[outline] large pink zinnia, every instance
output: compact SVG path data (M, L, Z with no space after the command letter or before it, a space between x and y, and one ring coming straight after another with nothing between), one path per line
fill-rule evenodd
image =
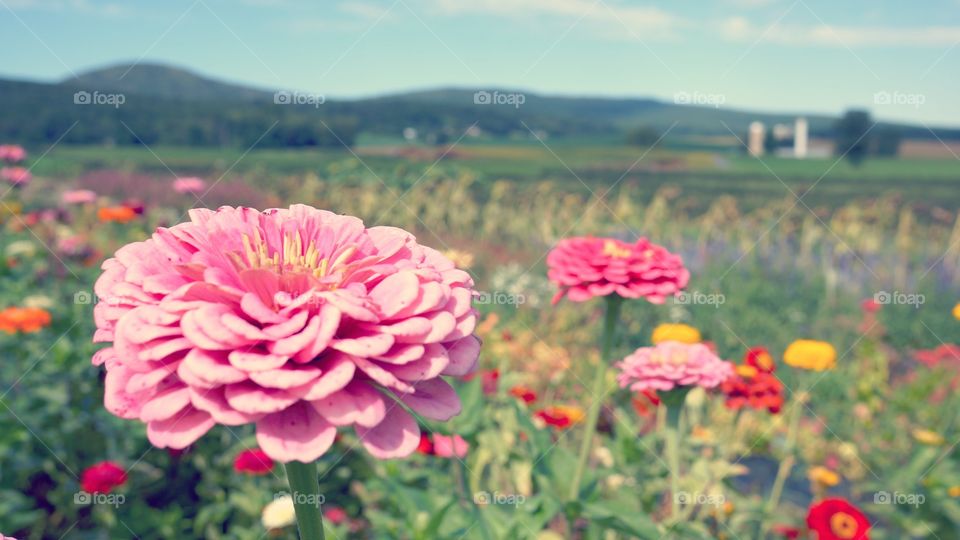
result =
M621 370L617 377L621 387L637 391L653 390L668 391L681 386L698 386L706 388L715 388L734 373L731 364L720 359L704 344L687 344L668 340L653 347L641 347L615 366Z
M571 300L579 302L614 293L626 298L645 298L654 304L662 304L668 296L673 296L684 288L689 280L689 271L684 267L681 256L671 253L663 247L642 238L632 245L614 238L576 237L561 240L547 256L548 277L561 288L552 301L557 302L565 296Z
M472 308L472 279L436 250L419 245L410 233L391 227L365 228L361 220L301 205L261 212L247 207L191 210L191 221L156 231L150 239L125 246L106 262L94 290L101 300L95 307L96 341L114 343L94 356L94 364L107 366L105 405L114 415L146 422L148 439L156 446L183 449L217 424L236 425L255 423L259 447L274 460L312 462L332 445L338 426L353 426L367 450L377 458L403 457L416 449L420 439L417 422L397 401L428 419L446 420L460 412L459 398L441 375L462 376L474 370L481 342L473 334L477 314Z

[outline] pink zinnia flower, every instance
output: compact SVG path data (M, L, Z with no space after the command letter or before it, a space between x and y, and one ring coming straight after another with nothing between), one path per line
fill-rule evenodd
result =
M651 390L668 391L680 386L700 386L706 388L716 387L733 374L733 369L731 364L722 360L703 344L691 344L669 341L650 347L639 348L616 365L621 371L617 378L621 387L637 391Z
M71 190L63 192L62 196L62 202L65 204L84 204L96 202L97 195L94 191L88 190Z
M239 453L234 460L234 470L239 473L244 473L254 475L262 475L271 471L274 466L273 460L261 450L257 449L246 449Z
M377 458L405 457L417 448L421 435L416 421L395 399L427 419L444 421L459 413L461 404L453 388L441 376L464 376L475 368L481 343L473 333L477 317L472 305L472 279L437 251L421 245L406 231L389 227L365 228L361 220L301 205L261 212L250 208L195 209L190 212L191 221L156 231L151 239L126 245L102 265L104 272L96 284L96 341L113 343L94 357L94 364L107 366L105 405L114 415L146 422L148 439L158 447L185 448L215 425L256 424L258 447L278 462L312 462L325 453L334 440L338 426L353 426L366 449Z
M0 534L0 540L18 540L15 538L6 536L1 533Z
M448 458L453 457L462 458L466 457L470 445L459 435L448 436L437 433L432 434L433 444L433 453L438 456Z
M27 153L24 148L18 145L0 145L0 160L9 163L18 163L26 159Z
M547 257L548 277L561 288L553 300L554 304L565 296L571 300L579 302L614 293L626 298L644 298L655 304L662 304L668 296L672 296L681 291L689 282L689 271L684 267L681 256L670 253L663 247L642 238L631 244L612 238L576 237L561 240Z
M206 188L206 182L200 178L194 177L184 177L182 178L177 178L173 184L173 188L176 192L181 194L194 193L198 193L204 191Z
M81 486L84 491L90 493L109 493L116 487L123 485L127 479L126 471L116 463L109 461L103 461L85 469L81 475Z
M23 167L5 167L0 170L0 176L6 181L16 186L23 185L29 182L32 178L30 171Z

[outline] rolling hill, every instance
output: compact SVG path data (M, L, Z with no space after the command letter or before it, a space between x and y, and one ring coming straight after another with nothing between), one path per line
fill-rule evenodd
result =
M487 88L479 92L455 87L392 94L362 99L329 99L322 103L275 103L275 89L260 89L213 79L181 68L145 63L117 65L89 71L55 83L0 80L0 138L27 143L52 142L65 134L63 143L152 144L218 146L242 146L257 143L266 146L317 146L351 144L358 133L399 136L407 126L415 128L430 142L442 142L460 137L469 126L475 125L492 138L513 137L530 138L530 131L543 132L552 137L622 137L627 130L644 125L663 131L673 126L669 136L743 134L751 121L759 120L769 124L793 121L795 114L768 114L717 107L680 104L654 99L551 96L515 90ZM922 126L888 125L913 138L960 139L960 129L938 129L934 134ZM807 114L813 136L830 136L835 118ZM75 102L77 92L95 97L122 94L122 104Z

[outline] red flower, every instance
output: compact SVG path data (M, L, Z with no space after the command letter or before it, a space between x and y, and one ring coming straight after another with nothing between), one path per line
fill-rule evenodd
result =
M426 455L433 455L433 444L430 439L427 433L421 432L419 444L416 451L419 453Z
M583 410L575 406L557 405L553 405L540 410L534 413L535 417L541 419L544 423L557 429L562 430L582 421L585 415Z
M783 388L782 383L771 373L763 372L752 366L746 365L737 366L736 373L722 383L721 389L726 396L726 406L731 409L738 410L746 406L758 410L766 409L772 414L779 413L784 403Z
M794 540L799 539L801 531L797 528L782 524L774 525L772 529L774 533L779 535L788 540Z
M773 373L776 369L776 364L773 358L765 347L753 347L747 351L744 360L745 364L756 368L758 371L766 373Z
M809 529L817 534L817 540L869 540L868 535L871 524L862 512L846 500L838 498L825 499L810 507L806 522Z
M244 473L254 475L263 475L268 473L274 468L274 462L266 453L259 449L246 449L237 455L234 462L234 470L239 473Z
M518 385L510 389L509 393L513 396L523 401L527 404L531 404L537 400L537 394L531 389L527 387Z
M881 309L882 305L873 298L866 298L861 303L861 308L864 312L869 313L876 313Z
M336 506L332 506L325 510L323 514L325 519L334 525L338 525L345 522L348 518L347 512L341 508Z
M644 390L637 393L632 399L632 404L637 414L644 417L654 412L661 402L655 390Z
M123 485L127 479L126 471L121 467L115 463L110 461L103 461L89 467L82 472L81 479L81 486L83 490L88 493L109 493L116 487Z

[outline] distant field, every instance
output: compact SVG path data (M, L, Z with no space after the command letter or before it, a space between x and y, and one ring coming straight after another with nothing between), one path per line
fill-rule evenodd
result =
M758 206L775 199L800 195L815 186L804 198L805 204L835 206L853 199L895 194L925 206L960 206L960 159L870 159L858 167L834 158L800 160L768 156L758 159L735 152L654 150L619 145L555 140L518 142L514 144L482 142L443 147L387 144L382 140L368 140L353 151L332 149L252 150L209 148L160 148L58 146L37 163L34 174L66 180L92 170L106 169L169 176L199 175L210 178L243 178L255 185L277 177L313 173L323 178L343 177L345 171L352 174L343 181L356 177L379 178L388 183L404 175L453 175L464 170L486 181L506 179L522 182L550 180L578 189L603 192L607 187L629 182L639 186L641 194L648 195L665 185L678 186L684 195L698 200L694 205L707 205L716 195L735 195L744 207Z

